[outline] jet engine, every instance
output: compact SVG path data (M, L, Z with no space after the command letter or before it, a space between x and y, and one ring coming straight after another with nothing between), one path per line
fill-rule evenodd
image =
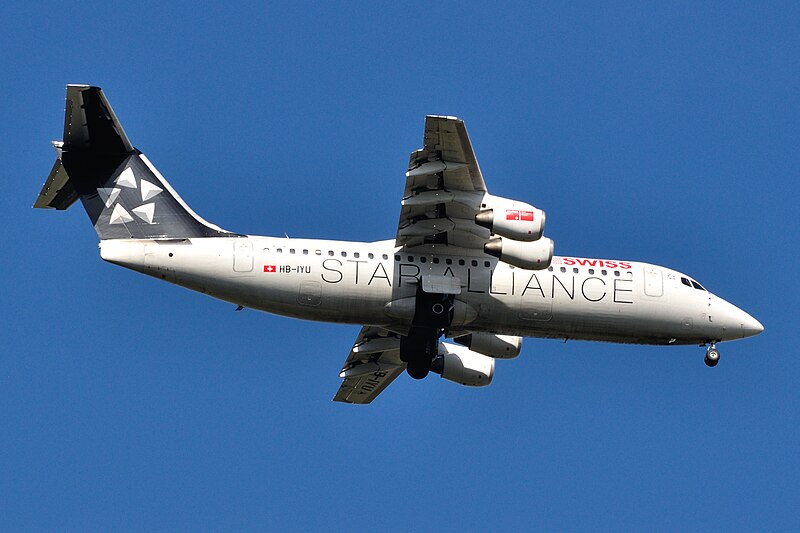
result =
M484 253L498 258L504 262L528 270L541 270L549 267L553 256L554 249L553 240L543 237L536 241L530 242L522 242L495 236L484 245Z
M526 203L499 197L487 195L482 205L484 209L475 216L475 223L480 226L489 229L492 233L515 240L528 242L540 239L543 233L546 217L545 212Z
M440 343L437 357L432 361L431 371L441 375L444 379L467 386L479 387L489 385L493 377L495 362L493 358L470 350L466 347L447 343Z
M517 357L520 353L522 342L522 337L515 336L499 335L483 332L477 332L454 338L455 342L468 348L473 351L495 358L506 359L511 359Z

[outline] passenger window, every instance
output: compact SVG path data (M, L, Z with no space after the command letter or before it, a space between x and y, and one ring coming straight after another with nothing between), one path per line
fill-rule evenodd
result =
M282 248L278 248L276 249L277 253L281 253L283 252Z
M548 266L548 271L550 272L554 272L552 271L554 270L552 266L550 266L549 268Z
M471 264L473 267L477 267L478 265L478 264L477 260L471 260Z
M452 265L452 259L448 258L446 258L445 261L447 265Z
M489 268L491 265L492 264L488 261L485 261L484 264L485 267Z
M408 255L407 260L410 262L414 262L414 256L409 256Z
M264 248L263 251L265 253L269 253L270 251L270 249L268 248Z
M620 275L620 271L616 270L615 269L614 274L617 277L621 276Z
M567 272L566 271L566 267L562 267L564 266L560 267L560 271L563 273Z
M368 258L370 259L374 259L374 254L372 253L368 253Z
M355 257L353 258L358 258L360 257L360 253L356 252L354 252L353 256Z
M432 261L434 264L438 264L440 261L438 257L434 257L433 259L432 257Z
M602 275L605 276L607 275L607 270L603 269L601 272Z
M427 260L426 257L422 256L424 257L420 257L420 262L422 263L426 263Z
M590 275L594 275L595 272L594 269L590 268L588 271L588 272Z
M579 273L579 269L577 267L573 268L573 274L578 274Z
M295 254L295 248L294 250L293 248L289 250L290 255L291 254Z
M318 256L320 256L322 252L320 251L322 250L315 250L315 254Z
M343 257L347 257L347 252L343 251L341 253L342 258Z
M459 258L458 263L460 266L464 266L465 265L465 261L464 259L460 259Z
M308 255L308 251L309 253L308 249L303 249L303 255Z
M388 255L387 254L383 254L382 257L385 261L386 260L388 259ZM396 256L398 259L399 261L399 256L400 255Z
M329 256L333 256L335 255L334 252L335 251L329 250L328 253Z
M627 271L627 276L632 278L633 276L633 272L631 271Z

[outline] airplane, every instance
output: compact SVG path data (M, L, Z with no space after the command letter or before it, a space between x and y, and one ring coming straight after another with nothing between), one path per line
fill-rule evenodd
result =
M362 326L339 375L342 381L333 401L367 405L403 372L418 380L432 372L460 385L480 387L491 384L496 360L518 357L524 337L661 345L707 345L704 362L712 368L720 359L717 343L758 335L765 328L752 316L704 288L690 276L665 267L634 261L555 256L553 241L544 236L545 212L527 203L489 194L463 121L451 116L426 116L422 148L411 153L395 238L373 243L246 235L227 231L201 218L188 206L144 154L132 145L100 87L85 85L67 85L63 141L52 141L58 157L33 207L64 210L80 199L99 237L102 260L247 308L295 318Z

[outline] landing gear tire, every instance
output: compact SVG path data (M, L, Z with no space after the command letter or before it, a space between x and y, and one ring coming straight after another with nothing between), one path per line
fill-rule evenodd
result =
M416 359L408 362L407 367L407 373L413 378L418 380L423 379L427 376L430 370L430 362L423 360Z
M430 371L432 361L437 354L438 348L438 339L440 332L435 328L412 326L409 335L401 337L400 344L400 359L407 363L407 371L410 376L415 379L422 379L426 377Z
M711 346L707 351L704 360L705 364L710 367L713 367L717 365L719 361L720 355L719 351L715 347Z

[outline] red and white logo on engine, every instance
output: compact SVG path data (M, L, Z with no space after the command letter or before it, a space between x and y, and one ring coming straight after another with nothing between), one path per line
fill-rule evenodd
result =
M517 221L534 221L534 211L516 210L506 210L506 220Z

